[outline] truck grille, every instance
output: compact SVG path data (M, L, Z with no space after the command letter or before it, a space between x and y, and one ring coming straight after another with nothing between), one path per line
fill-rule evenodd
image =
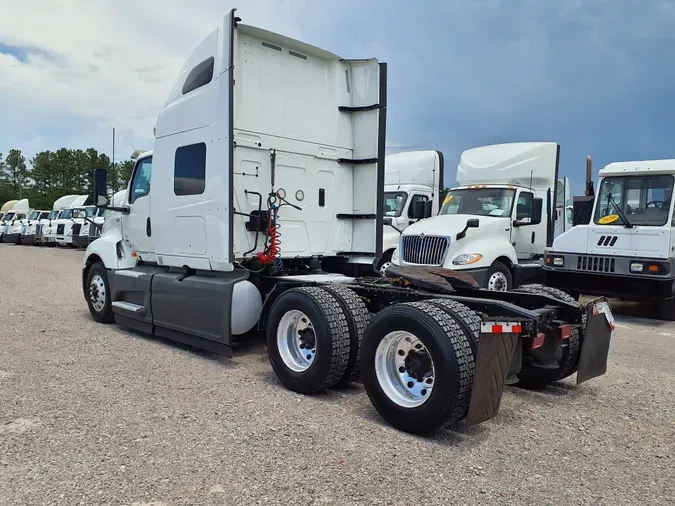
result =
M101 236L101 231L102 227L100 226L93 226L93 225L89 227L89 236L90 240L92 240Z
M79 235L81 230L82 225L80 224L74 224L72 228L72 235L75 236Z
M615 272L615 258L601 257L579 256L577 258L577 270L592 272Z
M401 241L402 247L401 246L402 261L406 263L425 265L442 265L449 243L449 239L445 237L425 236L404 236Z
M64 230L65 226L64 224L58 224L57 227L57 235L62 235L64 234Z
M36 227L36 237L41 237L43 234L43 225L39 224Z

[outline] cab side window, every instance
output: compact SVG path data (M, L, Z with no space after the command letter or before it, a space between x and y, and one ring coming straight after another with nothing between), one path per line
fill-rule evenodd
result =
M533 193L527 192L522 192L519 197L516 206L516 220L519 221L529 218L531 218L532 212Z
M148 195L150 191L150 187L152 164L152 158L147 158L139 162L135 168L130 188L129 197L128 195L129 204L133 204L137 199Z
M408 209L408 218L413 219L414 219L414 211L416 203L417 202L426 202L429 200L428 196L420 194L415 194L411 199Z

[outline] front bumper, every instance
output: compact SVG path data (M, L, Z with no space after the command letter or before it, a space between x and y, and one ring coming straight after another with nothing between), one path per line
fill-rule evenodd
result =
M72 238L72 242L73 246L80 248L87 247L90 241L88 235L79 235L77 236L73 236Z
M640 257L607 256L565 253L547 252L547 263L544 268L545 277L547 285L567 291L572 291L590 295L611 296L630 301L659 300L673 296L673 284L675 280L675 267L672 259L653 259ZM644 272L631 272L630 266L635 263L641 263L646 267ZM658 271L651 273L647 270L650 265L657 266ZM562 259L563 265L553 265L555 259Z
M3 235L3 242L8 243L20 244L19 243L19 242L21 235L19 232L10 234L8 233Z
M21 235L21 236L20 240L21 244L30 245L34 245L36 242L36 237L33 233L32 235Z

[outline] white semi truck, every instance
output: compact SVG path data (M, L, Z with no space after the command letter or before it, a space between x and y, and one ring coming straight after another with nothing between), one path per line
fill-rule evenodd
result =
M673 186L675 175L675 160L660 160L634 161L611 163L600 170L597 195L592 190L590 163L587 169L587 197L578 199L575 203L578 224L558 237L546 251L545 267L547 284L565 291L577 298L581 294L613 296L630 301L647 301L659 307L663 319L675 320L675 239L673 233L675 225Z
M112 214L120 214L118 213L112 213L109 209L97 208L97 211L93 217L87 216L77 219L73 226L71 234L72 238L72 246L80 248L84 248L91 242L100 236L106 219ZM118 192L111 196L111 207L120 206L125 202L126 196L126 189Z
M35 228L35 244L40 245L44 244L49 245L55 245L56 227L55 222L66 208L68 208L80 196L76 195L66 195L57 199L54 203L51 211L45 219L41 219Z
M442 267L470 275L481 287L496 291L505 291L521 285L543 280L542 262L545 246L552 244L556 220L554 195L558 176L559 146L553 142L518 142L473 148L463 152L457 170L458 187L449 190L437 215L410 226L402 233L399 245L392 258L393 265L408 266L418 265Z
M57 244L66 245L66 226L70 227L72 217L74 210L83 207L84 202L91 196L87 195L79 195L74 198L62 209L57 218L51 221L51 225L44 230L43 235L43 242L48 245L52 246Z
M4 218L2 223L0 223L0 242L16 242L16 239L13 233L10 237L9 233L10 229L17 223L28 218L33 209L30 208L29 199L22 199L17 201L7 213Z
M34 239L34 232L36 224L42 219L47 217L50 211L33 210L26 219L15 221L7 230L7 232L4 237L4 242L19 244L32 244L34 242L29 234L31 229Z
M521 292L488 292L444 269L390 267L387 278L354 278L320 271L320 258L362 253L377 257L382 255L385 132L386 122L386 65L374 59L349 60L290 38L240 23L233 10L196 48L185 63L156 121L153 151L137 157L124 204L108 208L105 169L94 170L94 202L120 214L105 223L102 235L88 246L83 259L82 288L91 316L100 323L115 321L133 329L228 355L248 331L265 330L270 364L284 386L307 395L361 378L371 402L387 421L401 430L422 433L462 420L470 426L495 416L507 377L524 385L542 385L577 372L577 383L604 373L611 334L609 305L601 299L580 307L560 292L537 286Z
M399 242L400 233L398 231L403 230L413 223L437 213L440 207L440 192L443 187L444 158L442 152L437 150L417 150L392 153L385 156L384 218L391 221L392 226L385 225L383 229L383 255L378 259L368 256L352 256L347 258L347 264L357 267L357 270L348 271L343 273L359 273L370 276L374 270L383 273L391 263L391 257ZM339 271L344 270L339 268L331 269L331 265L324 264L324 268Z
M11 200L6 202L0 208L0 225L1 227L4 223L4 219L7 214L18 201L19 200Z

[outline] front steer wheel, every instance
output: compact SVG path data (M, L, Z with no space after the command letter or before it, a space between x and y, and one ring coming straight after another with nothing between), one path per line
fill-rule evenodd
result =
M344 308L333 293L318 287L303 287L286 291L273 303L268 317L266 339L269 359L276 375L283 385L290 390L306 394L321 392L334 386L343 378L350 362L350 324Z
M382 310L372 318L363 337L361 353L361 375L364 386L371 402L384 419L394 427L410 433L428 433L453 424L465 417L469 405L475 370L475 360L470 341L474 336L445 309L429 302L413 302L393 305Z
M84 287L85 295L90 313L95 320L101 323L110 323L115 321L112 309L110 287L106 269L100 261L92 265L87 274L86 282Z

